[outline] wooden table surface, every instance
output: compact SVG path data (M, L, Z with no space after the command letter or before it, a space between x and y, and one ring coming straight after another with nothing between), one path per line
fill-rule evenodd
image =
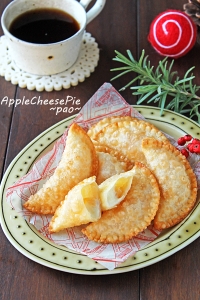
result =
M126 273L102 276L89 276L73 274L48 268L33 261L24 256L13 247L7 239L1 229L0 232L0 300L7 300L63 299L72 300L99 300L108 299L122 300L126 299L159 300L181 300L185 299L192 300L200 300L200 239L196 240L186 247L169 257L153 265ZM185 0L176 0L172 1L166 0L108 0L102 12L93 22L88 25L87 30L95 37L100 49L100 59L95 71L83 82L74 87L60 91L46 92L28 91L5 81L4 77L0 77L0 100L6 96L10 98L28 99L40 96L46 99L61 99L69 95L81 100L82 107L88 100L104 82L110 82L112 75L110 69L117 66L113 59L115 49L125 54L127 49L131 50L135 58L139 58L142 48L149 55L152 65L156 65L161 58L150 45L147 39L150 23L157 14L170 8L182 10ZM55 112L50 111L48 106L40 106L32 105L12 107L0 105L0 139L1 143L0 152L0 171L2 176L12 160L29 142L46 129L70 115L66 113L60 113L56 116ZM196 66L194 73L198 84L200 84L200 71L199 46L197 45L185 56L175 61L175 67L181 76L192 66ZM125 76L111 83L117 90L127 83L131 76ZM121 95L131 104L136 104L136 99L128 88ZM10 0L0 0L0 15ZM0 35L4 34L0 28Z

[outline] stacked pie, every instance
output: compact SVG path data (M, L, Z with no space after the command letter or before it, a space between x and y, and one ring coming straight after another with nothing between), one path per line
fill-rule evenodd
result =
M195 175L185 156L171 144L164 134L157 128L148 122L127 116L128 117L115 117L105 118L92 126L87 132L75 123L70 126L64 152L60 161L54 173L37 193L31 196L23 206L32 213L53 215L48 228L51 233L59 232L68 228L81 225L82 231L90 240L103 243L118 243L126 241L137 235L153 223L155 229L162 230L178 224L187 216L195 205L197 194L197 183Z

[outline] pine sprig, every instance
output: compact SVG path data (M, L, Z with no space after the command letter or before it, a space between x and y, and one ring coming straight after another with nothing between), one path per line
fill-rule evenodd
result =
M125 66L112 69L110 71L119 71L120 73L110 80L114 80L130 72L134 72L138 75L126 85L119 90L122 91L129 87L134 90L133 95L137 95L139 97L137 103L140 104L146 101L148 103L156 103L161 110L161 115L164 109L169 109L181 114L189 113L191 118L197 117L200 124L200 114L199 110L200 106L200 97L196 94L200 87L193 84L193 80L195 77L192 72L194 68L194 66L187 71L182 79L179 78L177 72L172 72L172 69L174 61L172 60L170 65L167 57L160 61L156 69L152 66L146 55L144 49L138 61L136 61L129 50L127 50L128 58L117 51L115 51L116 57L112 59L122 64ZM140 85L134 86L133 84L138 81ZM170 95L170 102L168 101L169 97Z

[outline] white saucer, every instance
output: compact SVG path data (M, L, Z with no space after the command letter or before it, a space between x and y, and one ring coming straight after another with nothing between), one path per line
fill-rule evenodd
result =
M90 33L85 32L83 38L81 49L79 56L76 62L72 67L65 71L54 75L44 76L34 75L26 72L17 67L11 56L10 57L9 49L6 44L6 37L4 36L0 37L0 75L5 77L5 80L9 81L16 86L17 84L22 88L26 88L29 90L34 90L41 91L45 90L49 92L55 90L67 89L72 86L76 86L79 82L83 82L85 78L90 76L91 72L94 72L95 67L98 65L99 55L99 50L98 45L93 38Z

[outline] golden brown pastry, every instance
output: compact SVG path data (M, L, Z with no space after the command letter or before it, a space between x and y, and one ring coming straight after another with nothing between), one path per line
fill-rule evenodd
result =
M90 128L87 132L91 139L95 138L96 135L106 126L113 123L121 121L126 121L131 120L136 118L129 116L113 116L111 117L106 117L101 120L100 121L96 123L92 126Z
M103 212L102 217L96 222L91 223L81 230L89 239L97 242L108 243L118 243L126 241L137 235L137 234L145 229L152 221L157 211L160 198L160 193L157 181L151 171L145 165L136 162L132 170L133 176L131 188L123 201L115 208Z
M129 170L133 167L133 163L132 163L123 155L122 155L117 151L108 147L104 146L94 143L97 155L99 162L99 166L98 170L97 179L96 180L98 184L100 184L108 178L116 174L121 174L119 173L125 172Z
M79 126L74 123L69 129L65 149L62 156L61 160L54 173L38 192L34 195L32 195L24 205L25 208L35 213L42 214L54 214L56 209L60 203L65 197L68 192L77 184L86 178L90 177L97 174L98 168L98 160L96 154L94 146L86 132Z
M184 219L189 213L195 204L197 195L197 184L196 177L187 159L174 146L152 139L144 139L142 143L142 149L146 158L148 167L150 168L156 177L159 183L161 194L161 198L159 208L154 220L154 227L159 230L171 227Z
M84 180L71 189L65 198L60 204L56 210L55 214L53 216L49 225L49 230L51 233L58 232L62 230L67 228L81 225L96 221L100 218L101 214L100 200L99 193L99 189L97 184L95 180L95 176L89 178Z
M106 126L98 133L93 138L101 144L112 148L117 150L125 156L132 162L137 161L144 163L146 163L145 157L141 149L141 144L142 140L146 137L154 137L158 140L164 141L168 141L164 134L153 125L145 121L136 119L131 120L123 121L113 123Z

